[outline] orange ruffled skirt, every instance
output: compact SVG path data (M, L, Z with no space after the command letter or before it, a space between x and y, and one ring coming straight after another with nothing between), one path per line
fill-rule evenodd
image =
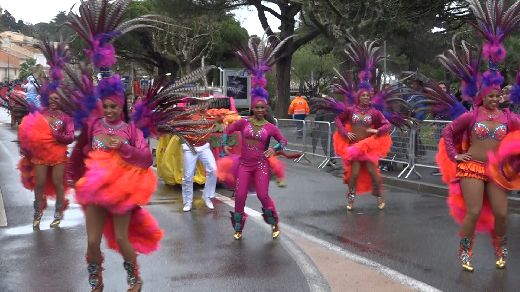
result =
M24 117L18 129L18 136L22 149L29 152L29 155L33 164L40 164L52 166L65 162L67 159L67 145L62 144L57 142L53 135L51 128L48 121L42 114L35 112L36 113L31 113Z
M157 186L157 177L151 168L145 169L132 165L123 160L117 151L96 151L89 152L89 157L85 160L86 170L85 174L76 184L76 201L84 207L94 205L102 207L110 213L105 222L104 231L108 246L115 250L119 250L115 237L113 225L112 214L123 214L131 212L131 216L129 228L129 240L137 252L148 254L158 249L163 233L155 219L145 208L141 207L149 202Z
M488 176L497 184L506 189L511 190L516 190L520 189L520 176L519 172L520 160L520 131L509 132L501 142L497 151L490 153L489 161L487 171Z
M53 135L51 128L48 121L42 114L35 112L27 115L23 118L18 130L18 138L22 149L26 152L18 164L18 169L20 170L21 180L24 187L29 190L34 190L36 180L35 177L34 165L41 165L52 166L67 162L67 145L62 144L57 142ZM54 185L52 181L52 172L48 171L45 185L43 193L45 197L54 197L56 193ZM67 191L68 187L65 178L63 184L65 190Z
M466 206L460 183L460 178L469 178L480 179L484 181L488 181L488 177L485 174L485 164L480 162L472 161L456 163L450 159L445 147L444 139L441 139L438 146L438 152L436 156L436 161L442 175L443 182L447 184L449 193L447 201L449 209L450 216L460 225L463 221L466 214ZM484 193L484 200L482 210L476 226L476 231L481 232L491 232L494 228L494 218L489 201L488 196Z
M365 161L376 165L376 172L380 186L382 181L378 167L379 159L386 156L390 150L392 143L391 136L387 134L380 136L373 135L357 142L352 143L347 138L342 136L337 130L333 136L334 149L337 155L341 157L343 161L344 171L343 179L345 184L349 184L351 173L351 167L352 161ZM372 179L366 168L365 164L362 164L358 177L356 188L356 193L361 194L371 192L373 191L373 184Z

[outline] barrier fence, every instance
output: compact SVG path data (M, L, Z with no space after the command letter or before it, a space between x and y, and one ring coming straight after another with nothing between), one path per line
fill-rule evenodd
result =
M407 178L413 173L419 177L423 177L416 167L422 167L434 169L439 169L435 161L435 157L442 132L442 129L451 121L435 120L424 120L418 127L413 129L404 131L396 128L392 128L390 134L392 138L392 145L390 151L386 157L381 158L381 167L388 168L397 164L402 166L403 168L397 176ZM310 157L318 158L317 168L324 168L331 160L342 159L334 154L332 136L337 128L334 122L316 121L307 120L277 119L277 124L283 135L287 138L288 142L287 151L301 153L300 157L294 162L300 162L304 159L311 163Z

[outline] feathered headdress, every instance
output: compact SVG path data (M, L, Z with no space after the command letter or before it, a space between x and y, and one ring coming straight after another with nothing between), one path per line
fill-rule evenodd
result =
M341 74L336 68L333 69L336 74L336 78L342 82L338 83L333 83L332 87L335 91L343 96L345 106L349 106L357 104L356 97L356 85L353 79L352 72L346 72L345 74Z
M429 113L434 113L453 120L467 111L463 104L450 94L442 89L437 82L419 73L415 73L415 78L423 83L422 92L422 98L414 105L416 116L425 116Z
M166 85L162 80L156 82L149 88L145 97L136 103L132 116L132 120L137 127L141 129L146 137L151 136L157 136L161 133L167 133L177 135L184 141L184 135L202 135L207 134L212 130L208 127L203 127L211 124L205 120L194 120L190 118L190 115L207 108L212 99L208 99L189 106L180 106L180 103L185 103L192 100L188 97L191 89L186 85L205 77L206 75L214 66L200 68L185 76ZM186 144L191 147L189 143Z
M63 97L67 98L61 98L60 102L65 103L60 107L73 118L76 129L81 129L90 115L96 108L98 106L99 96L95 83L92 77L95 73L85 63L81 63L79 72L67 66L63 68L68 77L68 81L62 89Z
M104 0L82 0L79 9L79 15L71 12L68 17L67 25L77 32L80 37L87 42L88 46L85 52L93 64L100 72L103 78L99 83L97 87L93 89L90 77L86 76L77 76L73 78L76 84L82 90L76 90L76 94L84 94L83 98L78 96L79 101L86 102L86 104L79 107L79 112L75 114L79 121L84 120L84 116L89 114L95 100L109 98L118 105L124 106L125 101L124 88L122 81L118 75L112 75L111 68L116 62L116 53L112 41L123 34L139 28L159 28L158 24L165 24L164 17L156 15L146 15L128 20L122 21L131 0L118 0L114 1Z
M79 16L74 13L69 13L67 25L77 32L80 37L88 43L89 48L85 50L86 54L92 61L96 68L111 68L116 62L116 58L115 49L111 42L116 38L126 33L139 28L158 28L158 24L164 24L165 17L157 15L145 15L125 21L123 19L128 7L132 0L117 0L109 3L109 0L81 0L79 11Z
M363 92L375 93L371 102L374 107L383 113L388 120L397 127L401 128L406 127L410 127L414 122L412 116L413 111L411 107L402 97L411 93L410 89L395 85L381 91L377 85L375 90L371 83L372 76L372 72L383 58L383 53L376 41L371 41L359 42L351 36L349 36L350 43L345 52L350 60L355 64L358 69L358 82L357 87L354 81L351 73L342 74L335 69L338 78L341 82L333 85L337 92L341 94L344 98L344 103L345 107L352 106L357 104L359 95ZM330 101L326 101L335 112L341 112L344 106Z
M517 1L508 7L509 1L501 0L489 0L485 1L479 0L467 0L470 9L474 17L469 22L475 29L485 40L482 50L482 54L485 60L489 62L488 70L482 74L482 79L480 89L475 102L477 105L481 104L483 97L493 90L499 90L504 81L504 79L499 70L498 66L505 60L506 52L503 42L512 32L519 28L520 24L520 2Z
M269 94L265 88L267 84L267 79L265 78L265 74L270 71L272 66L276 63L279 51L291 37L289 37L281 41L277 38L273 36L266 38L264 35L264 38L252 37L249 39L247 48L236 49L235 53L239 59L250 73L251 77L251 99L254 100L260 98L267 101L269 97Z
M516 1L511 6L507 7L510 1L502 0L489 0L485 1L479 0L466 0L473 14L474 18L468 21L485 40L482 51L484 58L496 64L502 63L505 59L506 55L506 51L503 45L504 40L515 30L520 26L520 2Z
M350 43L345 51L347 55L358 68L359 69L358 76L359 80L358 87L358 91L372 91L373 87L370 82L372 78L372 72L375 68L378 63L383 59L383 53L381 49L377 44L377 41L366 41L362 43L357 41L353 37L349 37Z
M461 41L460 46L457 43L457 35L454 35L452 39L452 49L446 51L444 54L437 56L438 61L455 76L461 80L461 91L463 99L468 100L472 100L477 96L479 89L479 85L481 81L481 74L479 70L481 63L481 51L476 52L472 45L463 40Z
M50 67L49 73L51 77L44 81L41 86L39 91L40 95L40 101L44 107L49 107L49 96L59 88L64 78L63 71L66 65L70 60L69 52L64 43L51 43L47 40L45 40L38 44L37 43L37 47L43 54L46 57L47 63Z

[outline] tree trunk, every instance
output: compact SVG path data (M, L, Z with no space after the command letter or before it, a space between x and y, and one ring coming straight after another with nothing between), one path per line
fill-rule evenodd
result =
M277 101L275 111L275 116L278 118L286 118L289 105L290 95L290 83L291 75L290 75L292 59L292 54L287 56L279 59L276 65L277 87Z

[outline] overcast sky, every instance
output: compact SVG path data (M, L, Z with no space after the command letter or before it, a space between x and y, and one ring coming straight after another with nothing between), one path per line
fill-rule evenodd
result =
M10 12L17 21L21 19L26 23L30 23L35 24L41 22L50 22L55 15L60 11L68 12L73 5L79 2L78 0L0 0L0 7ZM258 19L256 10L253 8L242 8L234 11L237 19L241 22L243 27L247 29L250 35L254 34L262 36L263 30ZM268 20L273 30L277 32L280 22L276 18L267 13ZM273 9L278 10L274 5Z

